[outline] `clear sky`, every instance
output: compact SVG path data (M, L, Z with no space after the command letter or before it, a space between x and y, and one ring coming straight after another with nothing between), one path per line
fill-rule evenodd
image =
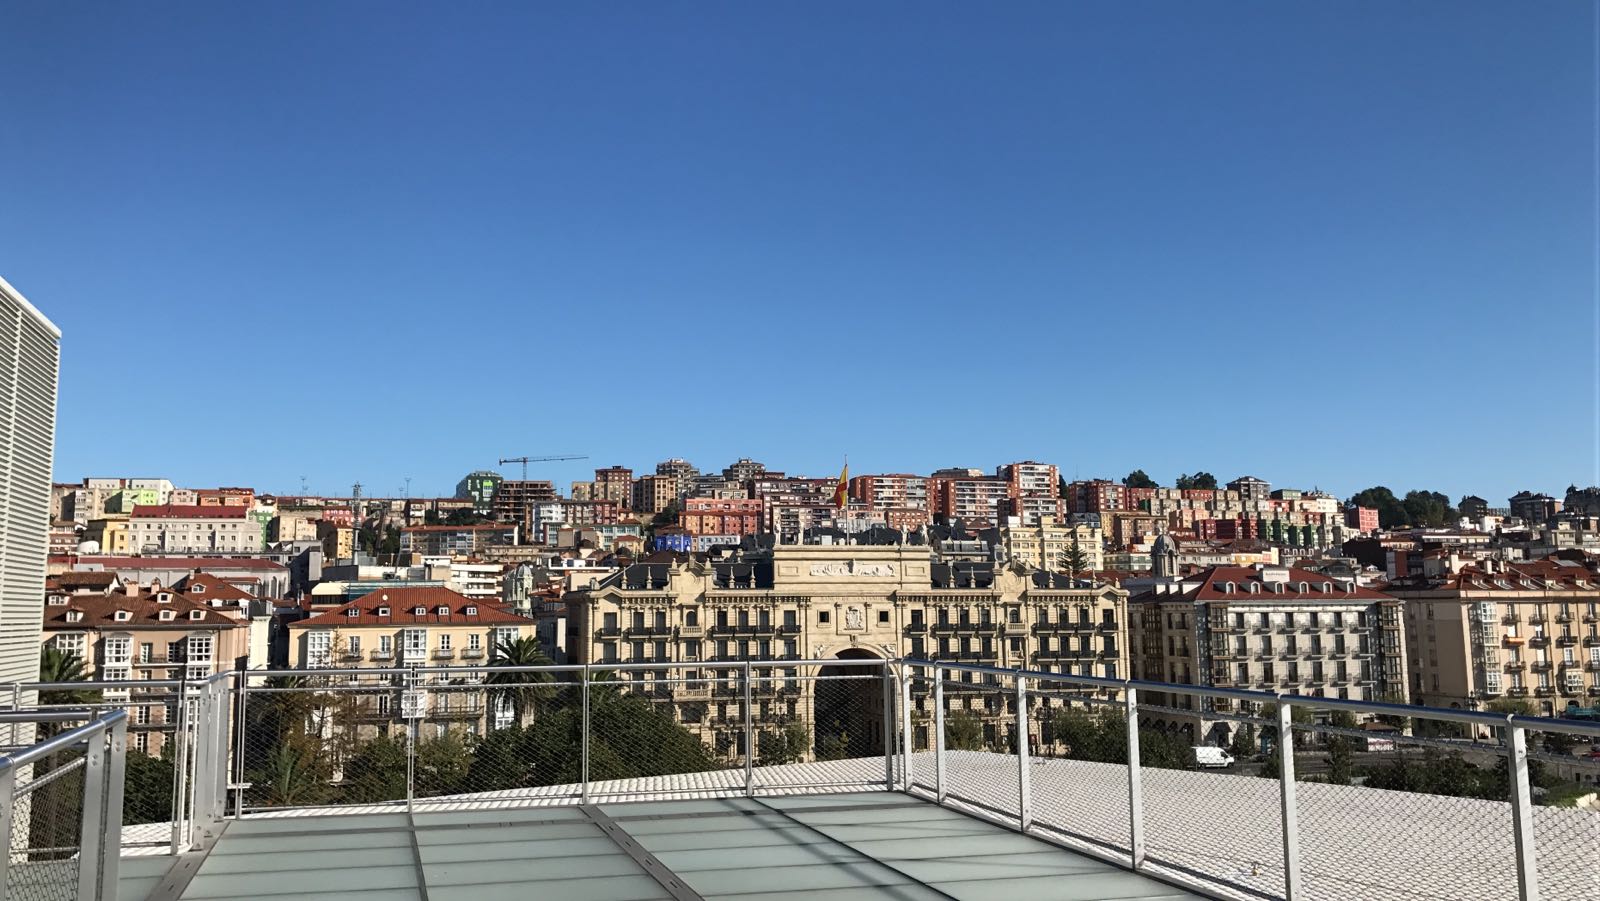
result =
M866 3L25 3L0 8L0 272L65 330L56 476L162 475L184 484L324 491L447 493L462 474L514 454L583 453L592 460L534 468L561 483L613 462L640 468L677 455L714 470L743 455L794 473L903 471L1041 459L1082 477L1201 470L1347 494L1372 484L1504 497L1594 480L1595 7L1592 2Z

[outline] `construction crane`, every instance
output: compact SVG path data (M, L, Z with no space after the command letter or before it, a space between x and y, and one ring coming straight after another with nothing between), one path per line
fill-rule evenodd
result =
M576 460L588 459L587 455L556 455L552 456L525 456L499 459L498 464L502 466L511 463L520 463L522 468L522 480L527 481L527 467L530 462L542 462Z

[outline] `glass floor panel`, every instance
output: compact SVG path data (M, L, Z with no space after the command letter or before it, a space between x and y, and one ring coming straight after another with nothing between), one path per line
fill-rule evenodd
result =
M708 899L794 901L920 901L933 898L1172 899L1201 897L1112 865L906 795L878 793L617 803L565 808L503 808L232 820L177 897L187 901L297 898L351 901L487 901L549 897L572 901L639 901ZM143 901L156 888L172 858L125 858L120 901Z

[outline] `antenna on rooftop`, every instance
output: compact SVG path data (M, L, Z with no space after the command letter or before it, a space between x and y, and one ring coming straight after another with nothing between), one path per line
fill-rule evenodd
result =
M300 487L302 496L309 495L309 485L306 475L300 475Z

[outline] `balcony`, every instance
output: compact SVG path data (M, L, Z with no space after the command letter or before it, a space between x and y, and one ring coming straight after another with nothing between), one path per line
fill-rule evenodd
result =
M481 660L486 656L486 652L480 648L468 648L461 651L460 655L463 660Z
M1507 672L1523 671L1525 668L1525 662L1518 660L1511 660L1504 663L1503 670Z
M686 624L678 628L680 638L702 638L705 634L705 627L697 623L693 625Z
M1520 623L1521 619L1520 615L1515 613L1509 613L1501 617L1501 623L1507 625L1515 625Z
M1510 697L1527 697L1528 693L1528 689L1524 686L1511 686L1506 689L1506 695Z
M434 649L430 655L431 659L437 661L447 661L455 658L455 651L448 649Z
M388 662L394 660L394 654L393 650L374 649L368 653L369 660L376 662Z

